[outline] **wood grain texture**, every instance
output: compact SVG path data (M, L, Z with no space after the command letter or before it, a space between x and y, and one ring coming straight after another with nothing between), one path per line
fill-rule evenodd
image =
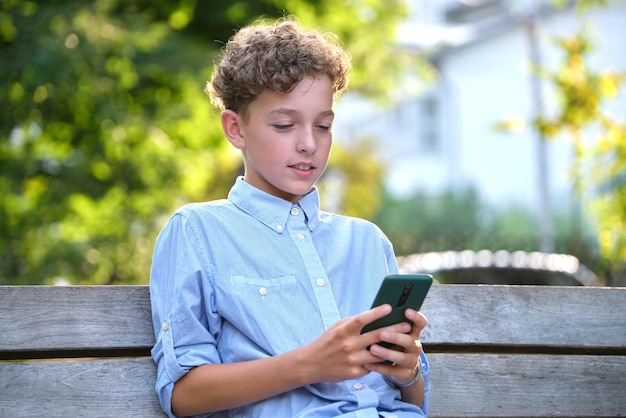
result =
M0 290L0 323L3 327L0 342L0 353L10 351L77 350L132 348L141 348L147 353L154 343L154 334L152 328L149 290L147 286L71 286L65 287L43 286L2 286Z
M586 348L613 349L626 353L626 288L557 287L539 286L445 285L432 286L421 310L429 320L428 328L423 332L422 339L425 344L499 345L525 347L574 347L582 350Z
M430 322L422 337L430 362L431 392L431 417L626 416L626 288L454 285L434 285L422 309ZM144 416L163 417L154 389L156 368L148 355L154 341L150 312L149 288L145 286L119 286L20 287L0 286L0 358L41 358L45 360L17 362L0 361L0 416L87 416L91 417ZM80 357L92 352L102 358L48 359L55 355ZM141 352L143 357L134 357L134 351Z
M122 359L85 359L81 361L43 361L19 363L0 363L0 416L7 417L164 417L154 390L156 379L156 368L151 358Z
M430 417L507 417L552 416L582 417L589 416L626 416L625 376L626 356L499 355L489 354L430 354L429 358L431 379L431 394ZM153 388L157 369L150 358L128 359L115 358L77 361L49 361L18 363L0 363L0 416L64 416L112 417L117 416L163 416Z
M430 417L518 417L541 416L580 417L603 416L626 416L626 356L521 355L479 354L430 354L429 358L431 378Z
M626 349L626 288L611 288L522 286L434 285L421 310L429 318L429 324L423 334L424 344L459 344L555 347L605 348ZM83 286L53 287L41 286L25 287L3 286L0 290L0 322L3 326L0 352L38 350L59 350L130 347L149 349L154 343L150 314L149 289L145 286Z

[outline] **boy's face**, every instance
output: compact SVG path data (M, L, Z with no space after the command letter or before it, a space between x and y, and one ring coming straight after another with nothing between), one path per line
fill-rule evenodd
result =
M235 145L242 150L245 164L244 181L266 192L292 202L296 202L309 191L322 174L327 164L332 142L332 134L334 91L328 77L305 77L290 93L281 93L266 89L248 106L246 121L239 117L240 145Z

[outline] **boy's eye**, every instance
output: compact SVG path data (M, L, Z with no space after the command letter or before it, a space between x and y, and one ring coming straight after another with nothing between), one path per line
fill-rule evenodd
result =
M295 124L274 124L272 125L276 130L283 131L288 130L292 128ZM325 131L329 131L328 132L332 130L332 125L317 125L316 127L321 130Z

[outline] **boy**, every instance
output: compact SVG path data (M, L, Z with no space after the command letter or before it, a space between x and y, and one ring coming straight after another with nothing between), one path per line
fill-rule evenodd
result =
M156 343L151 353L158 367L156 389L163 408L170 416L202 415L252 417L405 417L426 416L428 405L429 374L418 337L428 321L418 312L406 310L407 322L360 335L364 325L390 313L389 305L368 309L384 275L398 271L391 244L379 229L368 221L321 212L316 182L325 170L331 148L334 99L346 89L350 58L331 38L314 31L304 31L296 21L285 19L270 25L256 25L239 30L226 46L223 57L206 89L220 110L224 135L243 155L245 170L224 200L184 206L171 217L156 241L150 284ZM386 341L398 346L392 351L375 343ZM387 359L394 365L380 363Z

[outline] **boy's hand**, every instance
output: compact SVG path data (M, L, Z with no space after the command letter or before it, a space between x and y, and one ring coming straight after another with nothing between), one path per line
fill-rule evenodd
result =
M377 362L364 365L364 367L371 371L375 371L389 376L399 384L404 384L409 382L414 378L417 371L419 359L422 349L422 345L420 341L420 336L428 321L425 316L421 313L412 309L405 310L405 316L410 323L409 328L406 333L393 332L387 328L378 330L379 340L393 344L395 348L389 349L377 344L371 345L370 352L378 357L378 361L383 360L387 360L394 364L384 364Z
M412 344L416 335L418 339L422 326L412 326L407 322L401 323L362 334L361 331L364 326L391 313L391 306L386 304L369 310L357 315L338 321L313 342L300 348L302 372L306 373L305 382L312 383L325 381L334 382L357 378L366 375L372 370L379 371L373 364L382 360L396 361L399 356L404 356L400 361L403 365L409 361L406 357L418 355L421 349L405 347ZM371 352L366 348L371 346L374 350L383 349L375 343L385 340L400 346L406 353L394 352L393 356L387 352L394 350L387 350L383 352ZM396 373L400 382L402 378L401 373ZM417 322L421 323L418 317Z

